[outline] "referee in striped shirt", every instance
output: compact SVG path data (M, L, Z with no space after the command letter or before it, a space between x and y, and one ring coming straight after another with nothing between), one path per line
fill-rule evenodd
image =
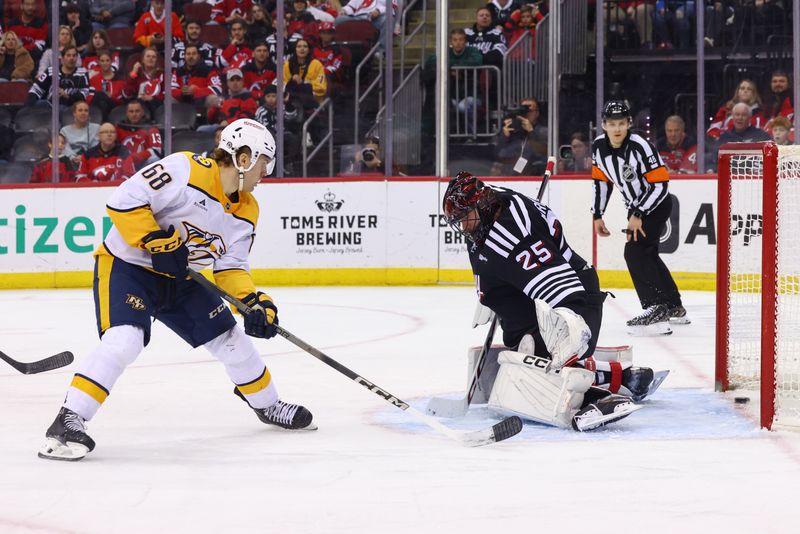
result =
M671 334L669 323L672 316L675 322L685 322L686 312L682 305L680 294L669 270L659 256L659 242L672 208L672 200L668 193L668 172L655 148L645 139L629 131L632 121L628 105L621 101L610 101L605 104L602 116L604 133L595 139L592 149L592 171L594 199L592 208L595 232L602 237L611 235L602 218L614 185L619 189L627 208L627 241L624 252L626 262L644 313L628 321L631 332L646 335Z

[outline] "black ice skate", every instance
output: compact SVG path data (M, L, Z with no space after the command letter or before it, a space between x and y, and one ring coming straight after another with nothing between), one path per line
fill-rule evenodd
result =
M598 428L607 424L622 419L643 407L635 404L630 397L622 395L608 394L608 395L594 402L589 404L577 412L572 419L572 429L579 431L586 431Z
M95 448L95 442L87 433L84 419L76 413L62 406L55 420L48 429L46 433L46 443L38 453L39 458L69 461L76 461L81 459Z
M690 324L691 320L688 318L687 313L685 309L682 305L678 305L670 307L668 311L669 321L670 324L685 325Z
M659 304L648 307L643 313L626 322L629 334L635 336L647 336L670 335L672 331L669 325L669 315L668 308L664 305Z
M622 371L622 386L627 389L634 401L639 401L649 394L650 386L654 378L654 373L651 368L643 367L631 367Z
M313 416L310 411L301 405L291 404L278 400L275 404L267 408L252 408L258 417L263 423L273 425L290 430L316 430L318 427L313 422ZM247 400L236 387L233 392L247 403Z

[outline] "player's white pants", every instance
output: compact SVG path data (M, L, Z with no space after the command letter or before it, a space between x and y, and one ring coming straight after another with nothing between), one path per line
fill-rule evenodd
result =
M216 358L222 362L228 375L253 408L265 408L274 404L278 399L278 393L268 369L260 358L252 340L239 328L235 326L203 346Z
M92 419L127 366L134 362L144 347L144 332L139 326L121 325L109 328L103 334L100 344L81 362L68 390L64 406L80 415L87 421ZM269 372L261 360L251 340L238 327L234 327L204 345L214 357L222 362L228 375L254 408L268 407L278 401L278 394Z

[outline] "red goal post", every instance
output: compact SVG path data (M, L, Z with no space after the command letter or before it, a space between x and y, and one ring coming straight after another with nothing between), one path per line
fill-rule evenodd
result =
M718 182L717 306L715 387L718 391L744 390L760 397L760 421L762 427L770 429L775 425L800 430L800 146L780 146L769 143L735 143L722 145L719 152Z

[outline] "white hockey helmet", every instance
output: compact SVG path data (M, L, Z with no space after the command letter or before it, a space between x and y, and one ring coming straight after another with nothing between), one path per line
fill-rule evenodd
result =
M275 164L276 144L273 136L265 126L251 119L238 119L225 127L222 131L218 147L231 155L235 167L242 173L246 172L253 168L260 155L264 155L270 160L267 169L268 175L273 172ZM240 168L236 156L238 150L245 146L249 148L251 153L250 165L246 168Z

